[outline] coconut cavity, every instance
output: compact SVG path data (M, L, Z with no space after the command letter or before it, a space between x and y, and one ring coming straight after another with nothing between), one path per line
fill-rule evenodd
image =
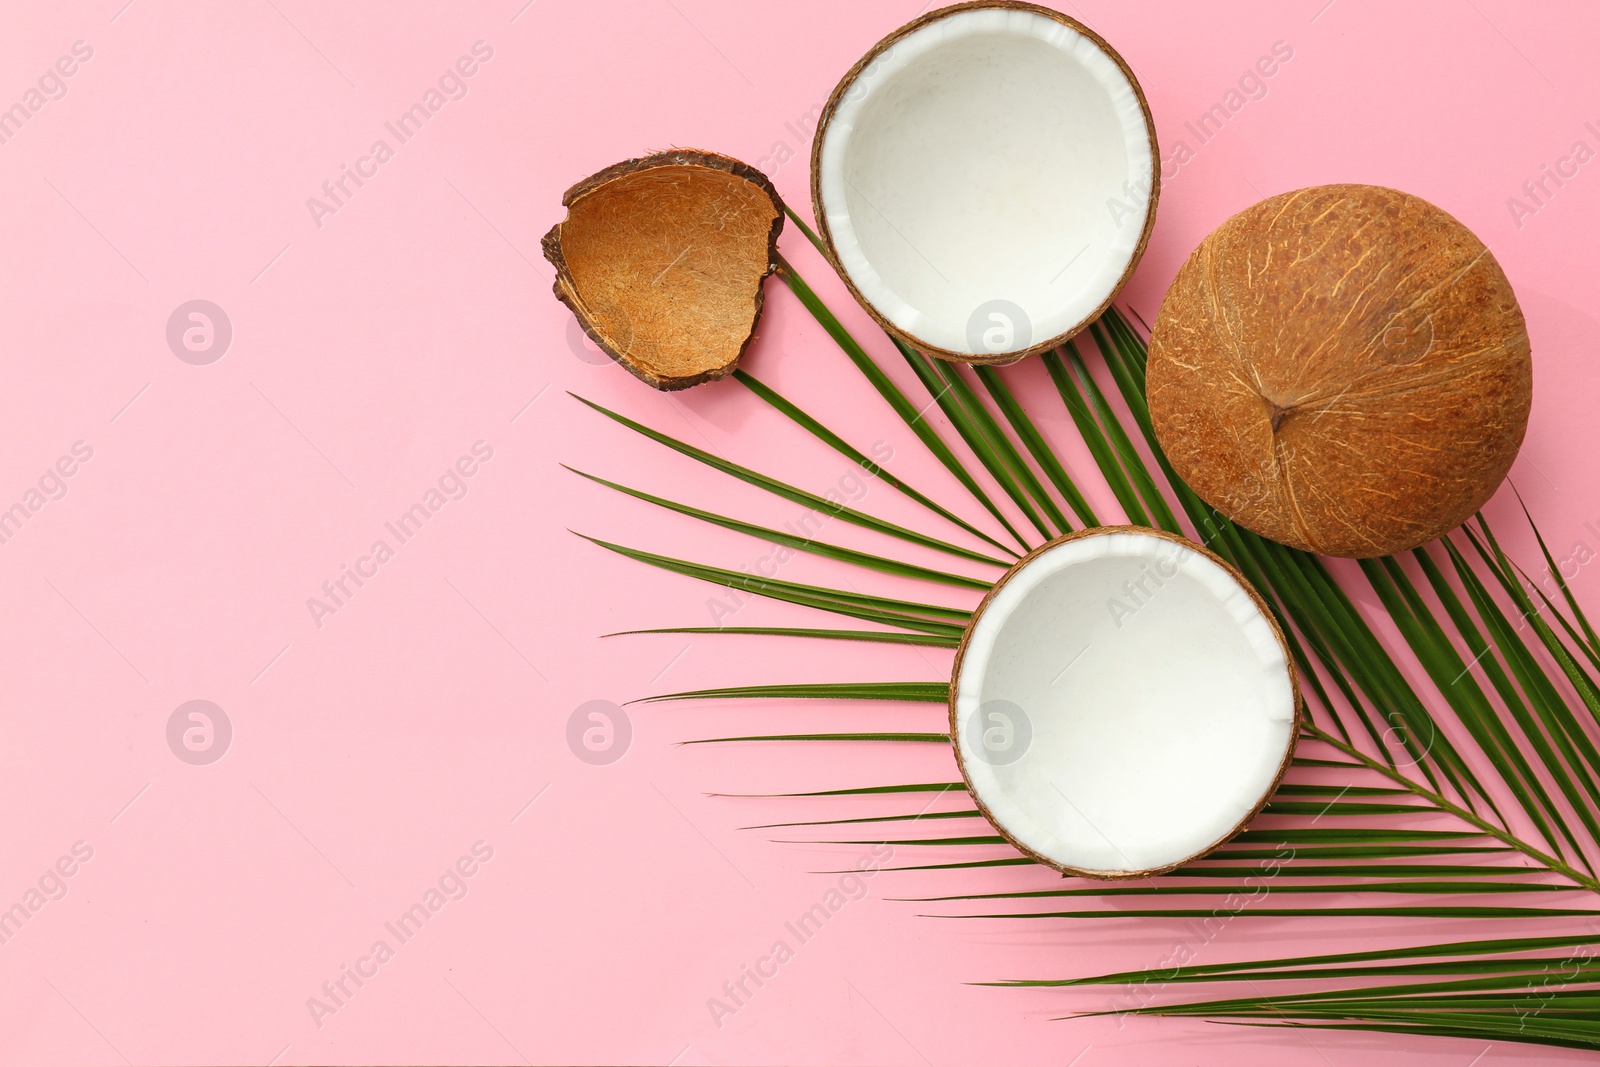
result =
M768 178L752 167L726 156L680 149L617 164L573 186L562 199L569 215L543 238L543 251L558 273L553 289L597 345L639 378L658 389L674 391L730 374L752 337L763 302L763 279L776 268L776 240L783 223L782 205Z
M1259 598L1227 564L1196 544L1155 530L1114 526L1066 536L1024 557L991 591L969 625L957 658L951 692L951 731L962 772L979 806L1005 837L1037 859L1064 872L1101 878L1125 878L1167 871L1216 847L1242 828L1267 800L1289 761L1295 740L1298 688L1281 633Z
M1153 123L1132 72L1108 44L1073 19L1034 5L982 3L943 9L910 24L878 44L836 88L823 114L813 153L812 196L822 235L851 291L890 332L922 352L969 362L1003 362L1055 346L1080 330L1111 302L1142 253L1154 216L1159 164Z
M1232 217L1205 239L1179 270L1156 319L1149 344L1148 399L1153 428L1177 473L1207 502L1238 524L1294 547L1335 556L1380 557L1417 547L1457 527L1488 500L1509 470L1523 439L1531 404L1531 354L1524 319L1510 285L1490 250L1460 222L1423 199L1390 188L1330 184L1274 196Z

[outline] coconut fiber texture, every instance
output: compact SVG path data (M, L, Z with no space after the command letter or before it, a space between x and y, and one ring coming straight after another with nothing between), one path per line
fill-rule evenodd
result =
M555 294L570 308L588 336L606 353L652 387L664 390L682 389L729 375L752 338L763 303L763 280L776 269L776 241L783 224L781 201L766 175L736 159L694 150L675 150L615 164L570 188L562 199L569 214L542 239L543 252L556 269Z
M1334 556L1375 557L1414 548L1456 528L1491 496L1511 466L1524 435L1531 402L1531 357L1525 322L1510 285L1488 248L1451 215L1417 197L1383 187L1331 184L1272 197L1232 217L1205 239L1180 269L1156 319L1149 347L1148 396L1153 428L1178 474L1223 515L1256 532L1298 548Z

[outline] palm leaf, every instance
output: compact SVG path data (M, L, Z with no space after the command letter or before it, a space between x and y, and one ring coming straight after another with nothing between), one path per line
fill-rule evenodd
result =
M1026 548L1027 543L959 461L946 443L921 416L931 402L922 408L914 407L888 376L872 360L817 297L792 266L780 257L780 275L793 292L924 445L1017 542Z
M950 619L955 618L951 609L863 595L858 593L765 578L739 571L707 566L626 547L591 537L584 537L593 544L629 558L671 571L749 593L851 617L935 635L959 638L962 628Z
M1090 527L1101 525L1089 504L1005 382L1003 377L994 367L976 366L974 371L1042 471L1083 523ZM1062 530L1070 528L1064 517L1057 513Z
M742 635L759 635L913 645L932 647L956 648L960 637L925 634L787 627L745 627L723 626L719 627L675 627L625 631L604 636L623 636L635 634Z
M1013 371L991 367L970 370L929 359L886 337L883 350L911 373L904 387L848 332L785 257L780 277L873 389L1009 538L1028 548L1008 510L1042 538L1099 520L1082 487L1103 486L1130 521L1182 533L1206 544L1246 574L1280 620L1308 700L1300 750L1284 783L1256 823L1209 856L1159 879L1111 886L1071 878L1050 889L950 890L917 900L941 906L1064 898L1081 908L945 915L975 921L1167 920L1212 918L1221 906L1242 918L1316 916L1331 933L1346 919L1448 919L1475 924L1479 939L1330 954L1007 980L1006 986L1150 988L1126 1013L1184 1015L1253 1026L1308 1026L1600 1048L1600 936L1525 937L1518 923L1600 917L1595 861L1600 848L1600 642L1536 527L1533 536L1555 587L1552 596L1518 568L1483 517L1433 548L1336 572L1320 559L1267 540L1216 515L1173 471L1155 437L1144 398L1145 343L1115 308L1087 331L1098 359L1070 343L1040 359L1094 465L1075 471L1038 430ZM779 532L598 478L593 479L646 504L818 556L826 563L946 586L959 607L769 579L595 540L603 548L678 574L872 624L873 631L792 627L666 628L651 631L954 646L986 580ZM850 816L754 823L755 831L811 831L810 843L936 851L883 870L937 872L945 878L1032 865L994 833L834 840L839 828L977 821L974 807L927 812L946 792L967 799L962 782L881 782L767 795L769 802L802 805L822 796L891 807ZM949 743L948 734L877 726L883 703L943 705L945 682L811 682L694 689L654 700L839 700L863 707L856 731L720 735L683 743ZM590 404L595 410L694 460L755 487L905 543L992 568L1008 561L838 505ZM931 517L1015 559L1016 550L884 470L822 422L743 370L736 380L822 444L919 504ZM1191 983L1239 983L1235 997L1181 1000ZM942 728L945 714L911 707L893 714ZM937 407L956 439L948 442L923 416ZM814 231L791 212L790 217L820 251ZM1563 965L1561 982L1537 984Z
M1015 558L1015 552L896 477L795 405L742 369L736 369L733 374L734 379L745 385L750 391L851 461L934 513Z
M955 366L917 353L896 339L894 344L975 456L1042 536L1047 540L1071 527L1011 444L978 400L975 393ZM1053 530L1035 509L1035 504L1056 522Z
M688 516L772 543L885 573L957 586L970 589L988 590L990 583L977 579L905 563L884 557L827 544L816 539L751 524L655 496L567 466L572 473L627 495Z
M717 743L805 741L820 742L843 741L877 741L948 744L949 734L882 731L865 732L753 735L699 739L681 742L685 744L708 744Z
M918 683L865 682L861 683L805 683L781 685L758 685L696 690L640 698L648 702L679 701L697 699L792 699L799 700L826 699L860 701L881 701L943 703L947 700L948 683Z
M598 412L641 434L689 457L784 498L860 526L973 561L1004 567L1004 562L888 522L758 473L748 468L724 460L708 452L678 440L576 395L576 399Z

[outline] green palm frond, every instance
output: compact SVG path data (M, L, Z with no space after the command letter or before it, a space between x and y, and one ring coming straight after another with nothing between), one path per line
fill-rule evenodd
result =
M790 289L830 335L885 400L933 455L1024 549L1030 547L939 435L922 417L931 402L921 408L916 407L855 341L794 270L779 256L783 266L782 277Z
M1240 528L1209 508L1171 469L1154 434L1144 396L1146 343L1114 308L1082 340L1039 357L1055 396L1025 396L1017 369L968 368L929 359L888 338L882 364L838 320L787 259L780 259L780 279L890 409L971 499L948 508L890 473L840 434L743 369L734 375L745 389L821 443L921 506L940 534L891 523L694 447L586 400L597 413L709 468L862 529L884 543L875 551L838 545L670 500L590 473L582 477L652 506L817 558L840 575L829 587L781 580L589 538L596 545L645 565L873 627L844 629L817 626L667 627L629 632L737 635L952 648L988 584L1035 539L1122 519L1192 536L1240 568L1280 619L1308 701L1299 750L1284 783L1252 826L1210 855L1157 879L1111 885L1069 878L1050 887L963 892L962 872L1032 866L984 823L961 781L874 782L765 796L800 810L748 830L809 832L805 844L886 845L916 852L887 871L944 872L950 890L913 899L952 919L1062 923L1075 920L1317 917L1333 932L1344 919L1447 919L1477 924L1479 940L1412 944L1399 932L1384 949L1221 963L1188 959L1094 976L1045 976L986 983L1073 991L1121 989L1128 1000L1113 1013L1189 1016L1252 1026L1308 1026L1600 1048L1600 640L1537 528L1532 529L1547 575L1535 581L1512 560L1483 516L1434 544L1400 557L1333 565ZM862 706L860 727L848 732L747 733L687 740L683 744L948 744L943 708L947 682L803 682L688 690L647 700L731 700L845 702ZM1059 403L1094 465L1077 471L1039 428L1039 406ZM862 591L852 578L926 583L947 604ZM804 807L822 797L874 806L857 814L808 819ZM948 561L939 567L902 560L905 544ZM1527 937L1527 922L1558 923L1571 934ZM1088 488L1115 500L1122 516L1097 514ZM1229 995L1193 1000L1190 986L1230 985ZM812 229L790 212L801 233L818 245Z
M672 449L751 484L811 509L875 531L886 533L912 543L934 548L958 557L998 567L1008 566L1005 562L893 524L813 493L802 490L739 465L724 460L706 451L678 440L576 395L575 399L614 420Z
M863 701L888 701L944 704L947 699L948 683L916 683L868 682L864 683L806 683L745 686L698 690L659 695L641 699L654 702L700 699L781 699L802 700L817 699Z
M754 735L699 739L681 742L688 745L721 743L758 742L811 741L815 742L868 741L948 744L951 738L945 733L937 733L879 731L867 732Z
M623 636L635 634L676 634L703 635L707 634L784 636L820 639L915 645L933 647L956 648L960 637L954 636L814 628L778 627L746 627L724 626L720 627L673 627L619 632L605 636Z
M1017 553L899 479L795 405L742 369L737 369L732 376L745 385L750 391L855 464L885 481L897 490L939 516L1014 558Z
M884 557L827 544L812 538L801 537L793 533L755 525L668 500L567 466L572 473L627 495L685 515L778 545L865 567L885 573L963 587L969 589L987 590L990 584L981 580L905 563Z

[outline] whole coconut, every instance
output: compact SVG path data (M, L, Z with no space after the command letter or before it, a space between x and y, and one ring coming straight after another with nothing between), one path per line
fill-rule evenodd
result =
M1450 214L1419 198L1390 188L1350 184L1313 187L1269 198L1227 220L1203 241L1178 272L1151 331L1147 381L1149 408L1156 435L1176 470L1200 496L1228 518L1273 540L1327 555L1371 558L1417 547L1457 527L1491 497L1510 467L1524 437L1531 401L1531 358L1524 319L1506 277L1486 246Z

